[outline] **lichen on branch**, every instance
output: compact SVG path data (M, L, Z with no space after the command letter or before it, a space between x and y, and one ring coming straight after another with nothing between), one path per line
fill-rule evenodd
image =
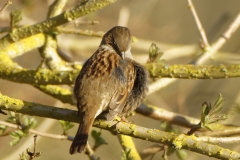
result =
M158 130L156 129L152 129L139 126L131 123L111 121L112 122L99 119L95 121L93 126L103 129L112 131L113 132L117 131L118 133L122 134L141 139L164 144L171 146L177 149L185 149L213 157L223 159L240 159L240 153L214 145L199 141L197 139L195 136L188 136L184 134L176 134ZM75 122L79 122L78 112L68 109L60 108L29 102L8 97L0 94L0 109L8 110L33 116L38 116L68 121Z
M4 49L6 47L10 44L12 43L36 34L41 33L48 32L57 27L63 24L65 24L85 15L100 9L111 3L115 2L117 0L85 0L78 5L72 9L66 11L59 15L52 18L48 19L47 20L31 26L18 28L19 29L14 29L13 32L12 32L8 34L0 40L0 50Z
M240 65L233 64L231 65L225 65L221 64L217 65L198 65L182 64L178 64L172 65L159 63L147 63L145 66L149 72L150 76L154 78L158 78L165 77L171 78L190 79L219 79L240 77Z

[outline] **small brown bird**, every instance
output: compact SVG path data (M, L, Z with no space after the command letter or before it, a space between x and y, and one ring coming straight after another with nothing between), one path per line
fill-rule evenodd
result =
M130 44L132 39L129 28L117 26L109 30L104 36L98 49L84 64L76 80L74 88L74 95L77 101L77 106L80 119L80 124L77 132L70 149L70 154L73 154L77 152L82 152L85 148L87 141L89 132L95 118L104 111L104 116L109 121L113 120L115 116L123 117L130 113L138 107L144 98L148 89L148 74L144 67L132 59L132 56L130 51L131 47Z

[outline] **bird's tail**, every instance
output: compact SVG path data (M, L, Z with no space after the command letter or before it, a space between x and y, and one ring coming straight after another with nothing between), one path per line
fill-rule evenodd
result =
M91 127L94 120L95 119L88 119L90 120L85 119L83 123L80 123L79 127L74 139L70 148L70 154L75 154L77 152L81 153L85 148L87 143L88 137L89 132Z

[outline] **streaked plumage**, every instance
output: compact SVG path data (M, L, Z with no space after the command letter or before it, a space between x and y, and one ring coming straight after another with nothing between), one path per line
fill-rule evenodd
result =
M98 50L86 61L76 80L74 88L74 95L77 101L77 109L78 107L80 125L70 149L70 154L83 151L86 145L90 129L95 118L104 111L106 119L109 121L113 120L117 116L124 116L135 110L137 106L141 103L146 94L147 88L147 79L148 75L146 70L138 63L131 59L130 51L131 34L128 28L118 26L109 30L104 36Z

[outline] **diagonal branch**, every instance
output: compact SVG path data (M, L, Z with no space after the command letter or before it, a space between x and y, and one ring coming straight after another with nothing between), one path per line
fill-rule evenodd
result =
M198 17L197 13L193 4L191 0L188 0L188 3L190 11L191 11L197 25L199 33L200 33L203 44L204 49L206 49L210 46L209 45L206 34L205 33L204 29L201 23L199 18Z
M0 16L1 14L8 6L12 4L12 2L8 0L7 1L1 9L0 7Z
M78 18L95 11L100 9L111 3L115 2L115 0L84 0L84 1L72 9L66 11L59 15L37 24L30 26L16 29L11 33L8 34L0 40L0 48L1 50L6 47L10 44L12 43L36 34L50 31L52 29L61 25L72 21Z
M52 70L69 70L72 68L67 66L66 67L66 62L62 59L58 51L58 47L56 35L55 33L46 33L44 34L45 38L45 42L43 46L39 50L40 54L48 68L49 68ZM67 2L67 0L55 0L52 5L50 5L47 18L51 18L60 14L62 11Z
M234 20L229 26L217 40L209 49L207 52L203 52L198 58L197 56L197 59L192 63L201 64L204 62L216 53L227 41L238 28L239 28L240 24L240 13L238 13L238 14Z
M141 159L139 154L132 139L132 137L120 134L117 135L119 140L122 147L123 152L125 153L122 153L127 155L127 158L126 156L127 160L139 160Z

